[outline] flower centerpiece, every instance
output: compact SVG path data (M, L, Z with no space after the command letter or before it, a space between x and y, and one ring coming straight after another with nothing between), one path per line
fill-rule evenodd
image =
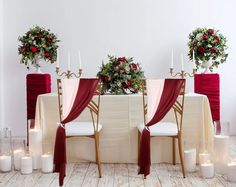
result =
M144 73L141 68L140 64L136 63L133 62L133 58L119 57L112 56L108 55L109 62L105 64L103 63L97 75L101 80L103 84L102 88L102 92L104 93L108 92L114 94L122 94L137 93L141 90L141 86L142 80L144 77Z
M226 43L227 41L225 37L221 34L220 34L218 30L211 29L205 28L198 28L193 31L193 32L189 34L189 43L188 41L189 51L188 55L190 59L190 60L194 60L196 64L197 69L199 69L199 67L204 67L204 63L205 63L210 60L212 61L211 69L210 69L212 72L212 68L215 67L217 68L220 64L225 62L227 58L228 54L226 52L227 47ZM193 52L195 56L195 59L193 59Z
M30 28L28 32L26 32L22 37L21 35L18 39L20 42L18 49L19 54L22 56L20 62L21 63L26 65L28 70L29 68L30 63L31 64L37 68L39 68L40 64L38 63L40 59L44 59L47 62L53 63L56 61L57 57L57 50L58 46L57 44L59 41L56 35L52 33L49 29L45 29L41 27L37 26L33 26L35 27Z

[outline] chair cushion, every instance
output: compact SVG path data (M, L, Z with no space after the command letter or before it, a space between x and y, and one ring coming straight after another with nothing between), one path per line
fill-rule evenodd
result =
M160 122L158 123L157 123L149 127L150 131L150 135L153 136L174 136L178 134L177 124L176 123L168 122ZM137 127L140 132L142 132L142 131L144 127L144 123L142 123Z
M66 136L87 136L94 135L94 131L93 124L92 122L70 122L65 125ZM102 125L100 124L98 124L98 132L102 129Z

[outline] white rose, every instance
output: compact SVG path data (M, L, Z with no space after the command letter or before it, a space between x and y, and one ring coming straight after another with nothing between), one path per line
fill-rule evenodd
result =
M196 36L196 38L199 42L202 38L203 33L202 35L202 33L198 33Z

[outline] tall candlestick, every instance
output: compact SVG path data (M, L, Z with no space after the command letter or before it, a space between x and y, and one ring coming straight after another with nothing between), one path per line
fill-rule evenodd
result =
M181 70L184 71L184 67L183 58L183 54L181 54Z
M71 69L70 64L70 52L68 52L68 70L70 70Z
M174 64L173 57L173 50L172 48L171 59L171 67L172 69Z
M79 59L79 69L81 69L82 65L81 56L80 51L78 51Z
M59 67L59 50L57 50L57 54L56 67L60 68Z

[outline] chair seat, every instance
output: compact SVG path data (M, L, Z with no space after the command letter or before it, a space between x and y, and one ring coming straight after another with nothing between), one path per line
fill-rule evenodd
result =
M65 125L66 136L87 136L94 135L94 131L93 124L92 122L70 122ZM98 124L98 132L102 129L102 125L100 124Z
M177 125L176 123L168 122L161 122L157 123L149 127L150 131L150 135L153 136L176 136L178 134L178 130ZM140 132L142 132L144 127L144 123L142 123L137 127Z

